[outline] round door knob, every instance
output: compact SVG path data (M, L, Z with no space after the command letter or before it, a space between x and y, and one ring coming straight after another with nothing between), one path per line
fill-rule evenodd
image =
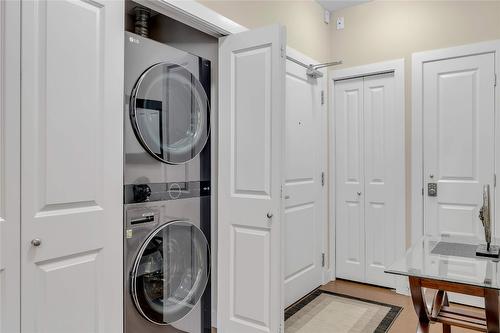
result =
M267 218L271 219L273 216L274 215L270 212L268 212L266 216L267 216Z
M357 192L357 195L360 196L361 196L362 193L361 192Z
M40 246L42 242L41 239L37 238L36 238L32 240L31 243L32 245L36 247Z
M428 176L432 179L435 177L433 176L435 175L431 174Z

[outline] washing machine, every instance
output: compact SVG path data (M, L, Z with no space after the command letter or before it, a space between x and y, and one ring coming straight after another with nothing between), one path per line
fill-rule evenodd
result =
M202 224L204 217L210 210L210 198L208 195L172 200L140 203L127 205L125 211L125 270L126 274L125 285L125 333L168 333L173 332L210 333L210 244L206 236L207 232Z
M210 264L210 109L210 61L127 31L125 38L124 205L124 328L126 333L167 333L174 332L209 333L211 329Z

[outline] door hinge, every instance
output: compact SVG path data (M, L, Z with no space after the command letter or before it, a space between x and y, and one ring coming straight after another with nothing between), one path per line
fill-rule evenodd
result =
M324 186L325 184L325 174L323 171L321 174L321 185Z
M281 57L284 58L286 57L286 53L285 48L284 46L281 46L281 51L280 49L281 53Z
M283 185L281 185L280 190L280 199L283 199Z
M322 253L322 267L325 267L325 253Z
M496 187L497 182L497 178L495 173L494 175L494 187Z
M322 89L321 94L321 105L324 105L324 92Z
M494 85L496 88L497 84L497 75L495 72L494 77Z
M424 188L422 188L421 191L421 195L424 196Z

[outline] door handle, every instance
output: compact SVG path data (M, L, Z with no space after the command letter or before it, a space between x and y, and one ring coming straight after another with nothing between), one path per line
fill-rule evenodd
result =
M266 215L268 219L271 219L273 216L274 215L270 212L269 211Z
M40 246L42 242L41 240L42 239L36 238L32 240L31 243L34 247L36 247Z

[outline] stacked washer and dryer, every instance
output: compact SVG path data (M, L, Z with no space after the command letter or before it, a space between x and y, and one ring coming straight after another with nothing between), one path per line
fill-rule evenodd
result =
M210 61L133 33L125 32L125 108L124 223L124 309L126 333L165 333L176 332L209 333L211 328L210 261L210 169L211 159L209 139L210 127Z

